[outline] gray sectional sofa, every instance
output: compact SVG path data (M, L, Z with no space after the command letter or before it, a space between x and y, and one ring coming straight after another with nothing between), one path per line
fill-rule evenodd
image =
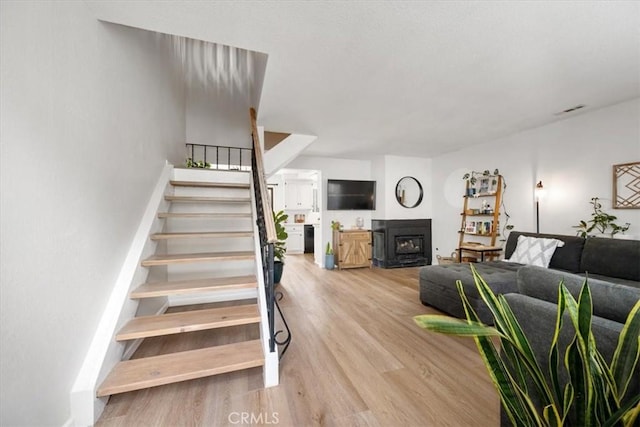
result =
M640 241L603 238L584 238L573 236L512 231L509 235L505 248L505 259L509 259L516 248L517 240L520 235L536 237L553 238L563 241L565 246L556 248L548 269L587 277L640 289ZM490 313L479 296L468 263L457 264L424 266L419 273L420 299L423 304L434 307L448 314L461 318L465 317L461 301L456 288L456 281L461 280L467 297L481 320L486 323L493 323ZM489 261L475 264L476 269L496 294L518 293L517 273L525 265L503 261Z

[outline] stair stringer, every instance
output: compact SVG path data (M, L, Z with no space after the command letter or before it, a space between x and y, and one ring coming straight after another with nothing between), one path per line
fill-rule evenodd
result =
M265 388L279 385L279 358L277 346L273 352L270 351L269 344L270 338L265 288L259 231L258 232L257 221L253 221L255 252L256 254L255 271L258 287L258 306L261 318L260 323L260 334L263 350L265 362L263 368L263 378ZM257 218L254 185L254 180L251 178L251 206L253 218Z
M128 347L123 343L117 342L114 338L117 331L123 324L135 317L140 303L128 297L132 287L147 280L149 270L141 266L141 261L155 253L157 243L149 239L150 234L162 231L164 220L157 217L160 210L166 210L168 203L164 198L170 180L173 174L173 165L167 163L162 170L148 203L110 296L84 360L70 393L71 420L75 426L92 426L103 411L108 398L96 398L96 390L111 369L127 355L131 354L136 344ZM160 312L166 310L166 302L157 310Z

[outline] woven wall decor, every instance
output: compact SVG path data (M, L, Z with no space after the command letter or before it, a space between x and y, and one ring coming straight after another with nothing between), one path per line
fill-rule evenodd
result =
M640 209L640 162L634 162L630 163L613 165L613 208L620 209Z

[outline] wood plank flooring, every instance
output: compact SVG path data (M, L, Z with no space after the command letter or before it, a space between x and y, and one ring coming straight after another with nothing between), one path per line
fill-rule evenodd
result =
M279 387L263 389L261 368L121 394L112 397L98 422L97 426L226 426L249 425L317 426L499 426L499 400L472 340L432 334L417 327L412 320L413 315L436 311L421 304L418 297L418 268L390 269L360 269L326 271L315 266L310 255L288 255L280 289L285 294L281 304L293 333L293 342L281 362ZM254 325L146 339L133 357L193 349L256 338L260 335ZM171 311L190 310L198 307L178 307Z

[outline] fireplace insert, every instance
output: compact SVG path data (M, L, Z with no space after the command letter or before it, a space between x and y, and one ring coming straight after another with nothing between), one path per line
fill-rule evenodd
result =
M373 240L373 257L372 262L376 267L388 268L431 265L431 219L412 219L410 220L372 220Z

